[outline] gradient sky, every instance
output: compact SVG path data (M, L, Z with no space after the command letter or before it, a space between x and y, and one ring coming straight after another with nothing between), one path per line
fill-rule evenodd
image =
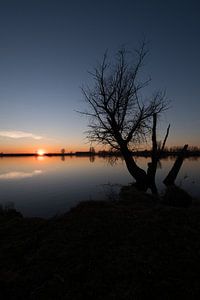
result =
M112 55L121 45L125 45L129 49L134 49L145 36L149 43L150 53L145 70L144 76L151 75L152 81L149 90L165 89L168 97L171 101L171 109L163 115L160 126L161 131L171 122L171 130L168 145L181 145L185 143L200 146L200 81L200 1L189 1L117 0L79 0L75 1L61 0L0 0L0 151L7 152L32 152L42 147L48 151L59 151L62 146L68 151L90 148L83 136L87 126L87 120L75 112L75 110L85 110L85 105L80 88L84 83L90 82L88 73L102 56L107 48Z

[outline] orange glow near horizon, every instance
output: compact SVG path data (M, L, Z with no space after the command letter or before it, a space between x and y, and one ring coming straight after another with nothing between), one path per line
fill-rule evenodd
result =
M12 145L6 146L2 145L1 148L0 152L2 152L6 154L9 153L14 153L19 154L17 153L37 154L38 156L41 155L37 152L41 150L44 151L43 155L46 153L61 153L61 149L65 148L65 153L69 153L72 152L72 153L80 151L89 151L89 145L82 145L74 144L76 145L71 145L68 147L63 147L62 144L57 146L57 145L42 144L40 145L35 144L34 146L24 145L20 146L22 145L16 147L16 145L10 146ZM102 150L102 148L97 146L95 149L97 151Z
M61 153L61 149L65 148L65 153L73 153L81 151L89 151L90 145L90 144L72 143L63 143L59 142L59 143L55 142L55 143L51 142L43 143L36 141L33 143L24 142L20 141L20 143L16 144L16 141L12 142L14 141L7 140L6 142L1 144L0 151L0 153L9 154L35 154L39 156L43 156L47 153ZM104 146L94 144L93 146L94 146L96 152L103 150L109 150L109 148ZM144 144L139 147L139 150L150 149L151 147L151 143L147 144ZM167 146L170 147L176 145L176 146L180 146L183 144L170 141L169 144L167 141ZM192 140L191 142L187 140L189 144L189 145L193 145ZM200 147L199 143L197 143L196 146Z

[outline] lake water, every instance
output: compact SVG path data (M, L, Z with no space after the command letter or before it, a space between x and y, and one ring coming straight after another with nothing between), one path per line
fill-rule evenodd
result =
M121 186L131 183L132 179L127 170L123 161L119 158L116 164L111 164L107 159L99 157L94 157L94 161L89 157L68 157L47 157L5 157L0 159L0 203L4 205L6 204L13 203L16 209L23 213L24 216L31 216L48 217L63 213L81 201L88 200L98 200L112 198L117 194ZM188 191L192 195L200 198L200 159L189 158L184 161L181 171L178 176L176 183ZM174 162L173 159L168 158L160 161L162 162L157 172L157 183L160 190L164 189L162 181ZM142 168L146 169L149 158L137 158L137 162Z

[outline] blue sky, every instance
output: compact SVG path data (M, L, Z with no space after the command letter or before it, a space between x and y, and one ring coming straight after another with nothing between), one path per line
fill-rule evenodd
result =
M87 148L84 132L87 128L87 120L74 111L79 110L85 110L85 105L80 87L85 83L92 83L89 78L88 70L92 70L107 48L112 55L122 44L130 50L134 49L145 36L149 43L150 54L144 70L144 77L151 75L152 80L148 92L160 89L165 89L168 97L171 101L171 108L163 115L160 125L161 138L168 123L172 123L168 145L181 145L185 143L200 146L199 140L200 116L200 87L199 82L200 74L200 4L196 1L175 1L115 0L99 1L94 0L60 1L29 0L23 1L1 0L0 8L0 143L1 151L34 151L42 147L50 151L59 151L62 146L68 151Z

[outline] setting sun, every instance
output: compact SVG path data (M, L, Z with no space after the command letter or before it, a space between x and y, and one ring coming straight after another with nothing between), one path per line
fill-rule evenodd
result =
M45 154L45 151L42 149L38 149L37 152L37 154L41 156Z

